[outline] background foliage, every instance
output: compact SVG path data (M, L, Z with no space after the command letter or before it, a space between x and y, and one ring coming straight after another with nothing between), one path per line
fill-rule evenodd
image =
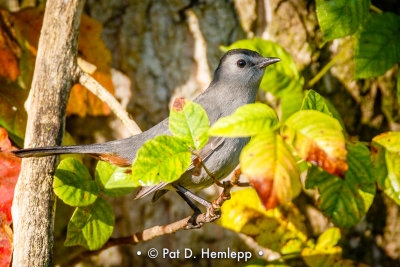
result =
M117 1L112 5L96 1L87 1L86 14L82 20L78 55L98 67L93 76L118 97L144 129L168 116L167 102L181 96L190 99L208 84L211 76L206 74L215 68L222 51L239 47L255 50L266 56L280 57L282 62L269 67L262 82L257 104L244 107L231 116L220 121L208 131L209 124L200 107L188 102L183 111L172 110L170 127L175 137L161 137L146 144L130 176L126 169L86 159L67 158L62 161L55 175L54 188L59 199L55 237L60 240L55 250L57 259L61 264L70 248L63 247L79 245L91 249L99 248L111 236L126 235L150 226L169 222L187 215L189 211L181 207L178 199L166 197L161 204L151 206L144 202L130 202L133 196L124 197L140 184L150 184L177 179L189 164L192 150L198 150L207 142L209 135L228 136L252 136L251 141L241 155L242 170L254 185L268 184L269 192L249 189L235 191L222 208L223 217L217 223L231 232L210 224L199 233L184 232L138 248L144 250L149 247L192 248L197 251L202 247L224 248L228 244L238 250L253 249L256 253L260 246L269 249L268 259L279 259L274 262L254 262L262 266L270 264L296 266L396 265L399 261L399 170L400 90L398 63L400 59L400 6L396 1L294 0L284 1L272 0L267 7L257 1L194 1L188 5L182 1L166 4L150 1ZM9 7L1 12L0 35L0 123L2 127L0 183L5 191L1 200L2 214L1 234L2 252L1 263L8 264L11 248L11 201L21 162L3 152L12 148L7 134L15 146L22 147L26 118L24 104L29 91L44 7L39 4L34 8L11 12ZM125 137L117 122L113 119L107 106L77 84L72 90L68 111L67 129L78 143L90 143ZM157 158L166 149L175 154L174 160L158 165L140 165L140 159ZM125 259L124 264L147 262L136 255L136 250L121 249L112 253ZM101 259L121 265L116 258L99 255ZM173 265L178 263L157 259L157 263ZM129 78L111 70L111 66L124 72ZM64 144L75 143L68 134ZM131 179L146 174L147 180ZM233 232L243 233L248 238L239 237ZM268 16L262 12L263 8L271 10ZM74 211L61 203L75 206ZM161 150L154 154L154 145Z

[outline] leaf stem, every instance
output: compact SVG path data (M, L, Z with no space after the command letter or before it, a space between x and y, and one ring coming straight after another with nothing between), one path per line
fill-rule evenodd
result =
M381 14L383 13L383 11L377 7L371 4L370 6L370 10L376 13Z
M330 69L343 55L347 50L350 45L348 44L334 57L312 78L308 83L308 87L311 87L317 83ZM351 45L351 42L350 43Z

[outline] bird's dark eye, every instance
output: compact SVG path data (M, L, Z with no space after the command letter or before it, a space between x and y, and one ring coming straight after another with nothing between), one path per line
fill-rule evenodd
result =
M246 63L246 61L242 59L238 60L237 63L238 67L242 68L245 67Z

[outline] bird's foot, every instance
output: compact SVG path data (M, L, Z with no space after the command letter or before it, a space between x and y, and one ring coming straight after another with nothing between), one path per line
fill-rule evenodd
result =
M215 207L211 205L212 206L207 207L207 209L205 217L205 222L210 223L208 222L212 222L220 218L221 217L221 213L220 209L216 209Z
M200 214L201 216L201 212L195 212L188 221L187 224L184 229L186 230L197 229L201 228L204 224L204 222L197 222L197 219Z

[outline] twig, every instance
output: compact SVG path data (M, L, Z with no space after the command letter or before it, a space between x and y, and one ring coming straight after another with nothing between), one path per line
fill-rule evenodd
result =
M192 216L189 216L185 218L167 225L161 226L155 226L136 233L130 236L123 237L111 238L103 245L103 247L97 250L89 251L85 251L67 261L67 262L61 266L73 266L76 264L89 257L97 255L104 250L111 247L121 245L135 245L139 243L151 240L157 237L162 236L168 234L172 234L180 230L185 229L188 223ZM230 199L230 190L239 183L240 169L237 169L233 174L230 181L226 181L223 183L223 191L218 198L213 201L212 204L214 210L219 210L223 204L226 200ZM202 225L210 222L210 218L208 218L207 212L197 215L195 222L199 225Z
M98 97L110 107L110 108L115 114L123 123L133 136L142 132L139 127L129 116L129 115L116 99L100 84L93 78L88 74L84 72L81 68L78 68L77 74L79 78L79 83L84 86L90 91Z

